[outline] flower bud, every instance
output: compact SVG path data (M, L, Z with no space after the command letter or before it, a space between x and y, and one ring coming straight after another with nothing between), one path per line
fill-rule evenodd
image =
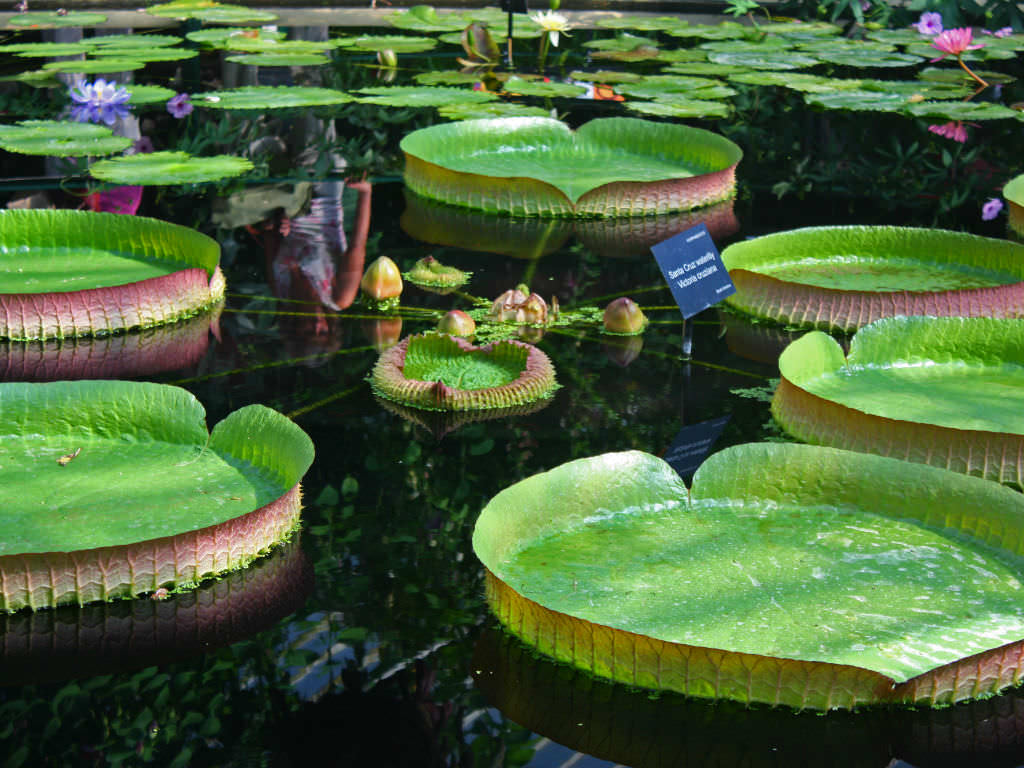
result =
M369 297L376 300L395 298L402 294L403 284L401 274L396 264L386 256L381 256L366 269L360 284L362 291Z
M437 326L437 331L454 336L469 337L474 334L476 327L475 320L462 310L451 310L441 318Z
M611 301L604 312L603 320L604 330L609 333L630 335L642 333L647 323L647 319L637 304L629 298L622 297Z
M517 308L516 319L520 323L539 324L545 324L547 320L548 308L546 302L537 293L531 293L527 299Z
M377 59L380 66L388 68L393 68L397 67L397 55L395 51L391 49L378 50Z
M518 289L514 290L508 290L501 294L493 303L489 315L492 320L506 322L513 322L517 320L516 316L518 307L524 303L527 298L526 294Z

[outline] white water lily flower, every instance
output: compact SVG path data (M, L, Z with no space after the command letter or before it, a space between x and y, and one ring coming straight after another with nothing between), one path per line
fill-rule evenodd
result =
M539 25L547 32L551 46L557 47L560 33L569 36L567 31L571 28L567 17L552 10L530 14L530 19Z

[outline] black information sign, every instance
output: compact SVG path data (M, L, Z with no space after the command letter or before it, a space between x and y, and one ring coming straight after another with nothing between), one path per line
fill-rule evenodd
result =
M702 463L721 434L730 419L729 414L714 419L682 427L665 453L664 459L682 478L689 478Z
M702 223L655 245L651 249L685 320L703 310L718 303L736 291L705 224Z

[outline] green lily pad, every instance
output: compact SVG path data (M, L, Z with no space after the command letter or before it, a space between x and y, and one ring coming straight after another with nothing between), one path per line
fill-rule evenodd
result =
M978 121L1016 118L1020 115L1017 111L1003 105L991 103L957 102L923 102L909 105L906 111L914 116L938 119Z
M430 255L417 261L409 271L403 274L404 278L415 285L422 287L437 288L456 288L465 285L472 276L472 272L467 272L439 262Z
M207 309L223 297L224 283L218 269L219 249L217 242L193 230L144 217L84 211L40 209L0 211L0 338L26 340L86 336L170 323Z
M355 50L376 52L390 49L396 53L416 53L430 50L436 47L437 42L431 38L394 35L365 35L350 40L347 46Z
M598 50L594 51L590 54L590 58L594 60L601 60L623 62L636 62L660 59L661 53L658 48L650 46L638 46L630 50Z
M284 32L256 27L220 27L193 31L186 34L188 40L210 47L218 47L231 37L240 36L247 36L254 39L284 40L286 36Z
M622 83L636 83L644 80L644 76L636 73L613 70L600 70L591 72L575 70L569 73L569 78L574 80L612 85Z
M101 180L124 185L165 185L208 182L242 175L252 170L253 166L249 160L238 157L223 155L208 157L194 157L184 152L165 151L145 154L139 154L100 161L90 167L90 175Z
M937 706L993 693L1015 683L1015 666L1002 663L1007 646L1020 642L1024 619L1020 595L1024 578L1024 497L997 484L923 465L828 448L775 443L734 446L711 457L699 468L689 492L669 464L640 452L609 454L571 462L508 487L485 505L474 530L472 547L487 569L486 599L505 628L544 654L631 686L677 691L690 696L824 710L887 702Z
M76 26L89 27L104 23L108 19L105 14L80 11L67 11L63 13L55 12L32 12L16 14L8 18L8 25L21 28L45 29L63 27L72 27Z
M92 50L91 54L98 60L114 59L125 60L131 60L143 62L180 61L194 58L198 55L197 51L178 48L160 47L147 50L136 48L104 47Z
M146 34L127 34L101 35L83 39L82 43L94 49L100 49L111 47L124 49L131 48L139 48L150 49L160 47L168 47L182 43L182 38L174 35Z
M793 48L793 44L784 38L770 36L758 41L741 40L734 39L708 42L700 45L699 49L708 52L725 52L758 54L764 52L773 52L789 50Z
M1010 180L1005 186L1003 190L1003 195L1007 200L1020 206L1024 206L1024 173Z
M87 53L93 49L85 43L67 43L43 42L41 43L25 43L0 46L0 52L13 53L22 58L37 58L78 55Z
M909 29L885 29L868 31L866 35L868 39L889 44L898 45L909 45L919 43L927 39L915 30Z
M719 102L681 97L674 100L666 96L654 101L629 101L626 105L628 110L642 114L649 115L681 118L720 117L727 117L732 110L729 106Z
M728 87L721 81L708 78L690 77L669 75L667 76L651 76L636 84L624 84L617 87L615 92L641 99L657 99L663 96L684 96L696 99L706 99L725 98L736 95L736 91Z
M418 194L452 204L530 216L601 216L644 215L700 207L732 196L734 188L734 169L742 154L735 144L713 133L681 125L657 123L631 118L594 119L575 132L557 120L540 118L509 118L433 126L407 135L400 144L406 156L405 180L408 187ZM445 183L437 184L438 167L445 169Z
M766 51L761 53L744 53L710 52L708 58L710 62L720 64L746 67L751 69L772 70L789 70L809 67L820 63L819 59L801 53L782 51Z
M744 37L750 33L750 27L733 22L724 22L716 25L691 25L672 28L664 30L669 34L678 37L688 38L693 37L708 40L722 40L740 38Z
M724 64L708 62L695 62L691 63L678 63L669 65L665 71L684 75L701 76L724 76L728 77L733 75L752 72L754 68L733 64Z
M325 41L281 40L271 37L250 38L244 36L236 35L227 37L217 47L225 50L252 53L266 53L276 55L323 55L328 51L341 46L340 39Z
M243 65L268 67L315 66L329 63L330 59L326 55L304 54L280 54L263 53L259 54L242 54L224 57L226 61Z
M124 86L130 95L129 102L132 106L137 106L161 103L164 103L175 96L176 92L168 88L152 85L138 85L133 83L129 83Z
M215 109L248 110L262 110L296 108L342 104L352 101L352 97L340 91L325 88L293 86L247 86L228 90L196 94L191 97L191 102L197 106Z
M5 536L0 548L3 557L0 611L120 598L200 581L244 566L291 534L299 522L299 481L314 458L311 439L284 416L256 404L233 413L207 433L204 410L193 395L180 388L142 382L0 383L2 441L0 445L0 487L4 496Z
M823 107L827 109L838 109L854 111L899 112L912 104L911 97L900 93L882 93L857 89L828 93L806 93L804 99L808 104Z
M656 17L634 14L628 14L614 17L603 16L595 20L595 25L600 28L622 30L631 30L647 32L667 31L688 26L688 22L677 17L669 16L662 16Z
M252 9L243 6L217 3L212 0L176 0L169 3L147 7L146 13L163 18L170 18L179 20L194 19L204 22L230 24L263 23L274 21L278 18L275 13Z
M901 458L1024 487L1024 330L1024 324L1017 319L900 317L881 320L861 328L853 339L848 357L831 337L819 332L807 334L788 346L778 361L783 379L773 401L773 414L787 432L804 441Z
M24 121L12 126L0 126L0 147L8 151L21 154L66 157L77 156L103 156L123 151L132 145L132 139L114 135L110 128L100 125L67 121L34 120Z
M584 94L588 90L585 86L556 82L545 82L534 80L528 80L514 76L503 83L504 92L508 94L537 97L556 98L576 98Z
M109 73L134 71L145 67L145 62L135 59L127 59L110 57L87 60L61 61L43 63L43 69L52 72L92 74L105 74Z
M920 80L932 82L960 83L968 86L974 82L962 69L945 67L926 67L918 72L917 76ZM972 70L990 84L1003 84L1013 82L1017 79L1010 74L986 70Z
M884 53L872 51L861 53L832 53L819 49L814 52L815 57L826 62L842 66L865 68L893 68L915 66L919 65L924 59L919 56L907 53Z
M854 90L861 86L862 81L858 79L842 79L804 73L763 71L753 72L747 71L728 76L729 81L746 84L783 87L806 93L832 93L837 91Z
M417 84L425 86L448 85L470 85L481 82L483 76L479 73L471 72L449 71L437 71L417 74L413 79Z
M1008 211L1007 222L1010 232L1024 238L1024 173L1010 180L1003 189L1003 196L1007 202Z
M672 63L693 62L706 62L708 52L697 48L678 48L671 50L661 50L659 59L663 61Z
M793 325L850 331L880 318L901 315L1020 317L1024 315L1024 245L952 231L878 226L850 226L846 227L814 227L773 234L730 245L721 255L738 291L725 301L744 313Z
M492 101L476 104L455 104L438 107L438 114L449 120L464 120L515 117L550 117L550 111L541 107L531 106L512 102L498 101Z
M655 39L625 33L609 39L600 39L588 41L583 43L583 47L598 51L621 51L619 52L631 51L639 47L658 48L658 43Z
M437 107L461 104L478 104L494 100L498 97L490 92L473 90L466 88L384 86L360 89L357 101L363 103L394 107Z
M408 338L381 354L370 377L371 386L377 395L410 407L438 411L469 411L511 407L546 399L557 389L554 369L546 355L531 345L515 341L498 341L478 348L463 339L442 334L427 334Z
M469 23L462 14L453 12L438 13L431 5L418 5L405 10L397 10L387 17L388 23L397 28L426 33L460 31L466 27Z

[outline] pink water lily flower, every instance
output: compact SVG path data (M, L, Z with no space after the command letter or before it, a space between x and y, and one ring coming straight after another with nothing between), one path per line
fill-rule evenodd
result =
M962 121L945 123L941 125L931 125L927 127L929 131L938 135L961 143L965 143L968 137L966 127Z
M984 44L972 44L973 38L973 32L971 28L958 28L943 31L935 36L931 43L932 47L942 52L943 55L931 60L933 62L939 61L949 55L953 55L959 58L965 51L983 48Z

